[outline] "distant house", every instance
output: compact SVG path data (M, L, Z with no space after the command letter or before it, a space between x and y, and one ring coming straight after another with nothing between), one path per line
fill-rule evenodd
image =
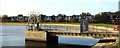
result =
M23 20L26 22L27 22L29 17L27 16L23 16Z
M65 19L66 20L70 20L71 19L70 16L66 16Z
M51 20L51 16L46 16L46 20Z
M8 18L12 18L9 20L16 22L22 19L23 23L24 21L28 21L28 16L11 16Z
M10 20L16 22L17 20L17 16L11 16L10 18L12 19Z

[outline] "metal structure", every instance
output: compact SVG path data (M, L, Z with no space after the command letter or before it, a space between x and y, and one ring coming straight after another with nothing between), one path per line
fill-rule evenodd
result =
M80 22L80 32L84 32L88 31L88 17L86 16L82 16Z
M39 26L39 23L41 23L40 20L41 20L41 16L38 16L41 14L38 12L34 11L32 12L31 12L27 15L29 15L28 22L29 31L30 30L40 30L41 28L41 26Z

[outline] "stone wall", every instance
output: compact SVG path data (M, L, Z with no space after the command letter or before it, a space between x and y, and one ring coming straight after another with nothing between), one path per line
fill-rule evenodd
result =
M44 31L26 31L25 34L26 34L25 38L26 40L30 40L41 41L46 41L46 32Z

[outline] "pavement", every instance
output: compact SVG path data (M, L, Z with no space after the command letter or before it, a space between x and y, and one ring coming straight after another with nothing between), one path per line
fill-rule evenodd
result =
M120 31L114 31L114 29L112 28L107 27L97 26L89 25L89 31L94 32L115 32L116 33ZM77 29L79 30L80 25L68 24L44 24L42 25L53 26L63 26L68 28L69 27L73 27L71 28L75 27L79 27Z

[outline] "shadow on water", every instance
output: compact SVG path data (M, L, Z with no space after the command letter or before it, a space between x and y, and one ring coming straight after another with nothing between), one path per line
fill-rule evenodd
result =
M26 48L46 48L46 42L36 41L34 41L26 40Z
M65 44L61 44L60 43L59 48L91 48L93 46L87 46L79 45L75 45Z
M88 46L78 45L66 44L62 44L50 43L37 41L28 41L27 39L26 44L26 48L91 48L93 46Z

